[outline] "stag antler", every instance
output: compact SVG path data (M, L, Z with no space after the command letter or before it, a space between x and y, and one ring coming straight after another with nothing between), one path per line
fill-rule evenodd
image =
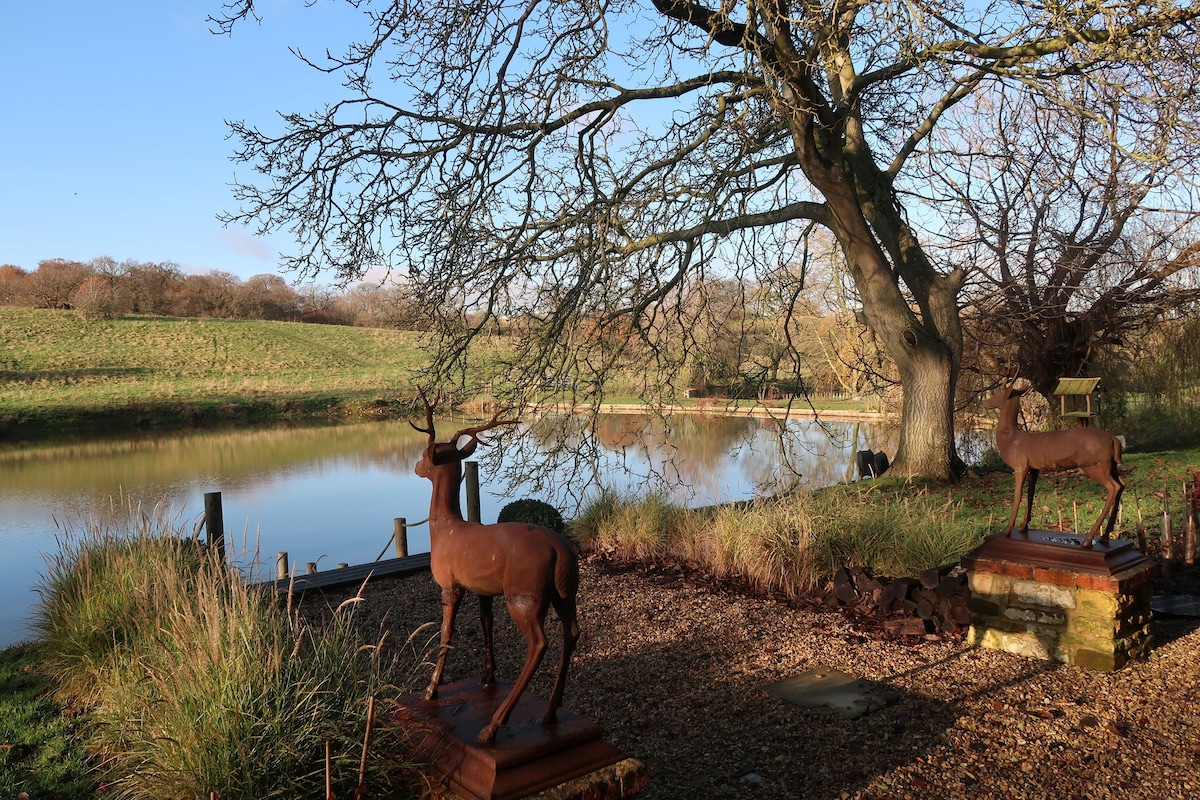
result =
M488 422L481 425L463 429L455 433L449 441L457 447L457 443L462 436L469 436L471 441L468 446L472 447L476 444L489 444L479 436L484 432L503 425L515 425L520 423L520 419L502 420L498 419L503 414L508 413L512 409L503 409L496 412Z
M425 407L426 424L427 428L422 428L410 420L409 423L416 431L427 434L432 443L435 438L435 433L433 417L435 409L441 399L441 391L439 387L433 403L429 402L423 389L418 386L418 392Z

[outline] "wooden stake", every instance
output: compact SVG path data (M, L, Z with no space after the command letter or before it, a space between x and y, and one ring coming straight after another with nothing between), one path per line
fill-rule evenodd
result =
M331 745L329 740L326 740L325 747L325 766L326 788L326 800L337 800L337 797L332 788L332 774L331 751Z
M1164 577L1169 577L1173 570L1174 562L1172 525L1169 504L1168 491L1164 490L1164 497L1161 533L1161 544L1163 560L1163 567Z
M362 754L360 763L359 782L355 794L355 800L365 800L366 794L366 775L368 754L375 712L375 696L369 697L367 721Z
M1193 511L1192 495L1189 487L1186 483L1183 490L1184 504L1184 523L1185 527L1184 536L1184 562L1189 567L1194 565L1196 553L1196 526Z

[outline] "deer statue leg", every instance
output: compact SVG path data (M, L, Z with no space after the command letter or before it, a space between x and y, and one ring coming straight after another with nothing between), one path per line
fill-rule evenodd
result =
M1010 536L1014 527L1019 509L1022 497L1026 474L1026 469L1023 467L1019 468L1014 468L1014 496L1009 520L1005 528L1004 533Z
M563 649L547 712L543 718L543 724L550 724L557 721L557 711L561 706L569 663L579 636L575 598L570 597L556 599L552 601L563 627Z
M1036 484L1039 474L1037 469L1030 468L1028 471L1027 482L1025 516L1020 529L1023 534L1027 534L1030 524Z
M1087 536L1082 543L1083 547L1090 548L1096 535L1100 533L1101 526L1107 521L1102 541L1107 543L1114 528L1121 495L1125 486L1120 479L1115 463L1108 462L1081 467L1082 471L1091 478L1105 487L1107 491L1106 503L1101 513Z
M484 688L489 688L495 685L494 670L493 635L493 605L494 597L490 596L479 595L480 616L484 642L484 671L481 684Z
M495 712L488 725L483 728L477 739L479 745L493 744L497 729L505 723L541 662L546 648L544 625L548 604L529 597L506 598L511 617L526 638L527 648L525 663L509 694Z
M439 653L431 681L424 695L424 700L429 701L435 699L437 695L437 689L441 680L450 646L455 619L464 591L459 587L443 587L442 596L443 618L441 628Z

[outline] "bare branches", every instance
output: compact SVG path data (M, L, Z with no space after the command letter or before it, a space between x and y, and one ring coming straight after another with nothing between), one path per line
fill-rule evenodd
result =
M909 387L955 381L962 347L957 300L967 274L962 264L930 254L923 234L943 212L928 190L927 173L962 178L937 133L980 122L990 133L977 147L982 158L1003 147L983 102L997 86L1017 87L1103 131L1106 140L1138 156L1168 159L1172 148L1143 148L1127 130L1190 122L1196 112L1196 9L1171 2L1067 5L996 0L985 7L936 3L655 0L475 0L422 3L349 0L364 16L364 36L339 55L303 59L314 68L343 76L344 96L313 112L284 114L276 131L233 122L238 159L254 172L236 188L239 207L224 220L292 234L295 244L284 263L304 275L326 272L345 282L372 270L402 274L416 304L429 310L438 381L458 380L497 325L519 331L518 360L489 359L487 380L528 391L565 382L594 398L617 365L679 367L693 320L682 298L713 276L770 276L805 224L815 222L833 232L871 328ZM231 0L212 21L222 34L257 12L253 0ZM961 183L967 203L989 202L986 182L972 176ZM1080 86L1106 86L1120 102L1097 108ZM1103 261L1060 260L1065 282ZM935 440L953 449L946 400L945 413ZM1075 231L1081 242L1112 231L1109 217L1092 232ZM939 378L916 373L938 362Z

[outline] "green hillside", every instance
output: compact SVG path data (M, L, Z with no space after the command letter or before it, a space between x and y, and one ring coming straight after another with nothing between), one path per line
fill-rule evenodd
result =
M277 322L133 317L110 321L84 321L71 312L0 307L0 435L9 438L82 428L99 429L241 421L321 414L348 416L385 414L392 401L410 394L415 370L423 362L414 332Z

